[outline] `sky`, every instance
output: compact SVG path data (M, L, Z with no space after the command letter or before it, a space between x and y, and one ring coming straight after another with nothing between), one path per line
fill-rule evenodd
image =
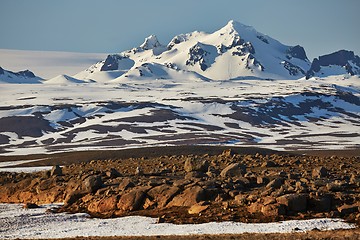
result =
M259 31L272 37L287 45L303 45L310 59L342 49L353 50L355 54L360 55L360 12L360 0L231 0L181 0L176 1L164 0L20 0L0 0L0 49L36 50L107 53L117 53L140 45L148 35L155 34L161 43L166 44L176 35L197 30L208 32L213 32L221 28L231 19L253 27Z

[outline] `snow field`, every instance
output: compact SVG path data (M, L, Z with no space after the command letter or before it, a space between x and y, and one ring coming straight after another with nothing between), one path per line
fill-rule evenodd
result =
M179 225L164 223L156 224L157 220L152 218L135 216L111 219L93 219L88 217L87 214L68 214L64 213L56 214L45 212L47 208L55 207L57 204L49 205L45 205L37 209L23 209L21 205L17 204L0 204L0 236L2 239L31 238L43 239L60 238L66 238L80 236L86 237L93 236L154 236L177 235L224 234L261 233L288 233L298 231L304 232L316 229L323 231L326 230L350 229L355 227L339 219L326 219L298 220L270 223L251 224L249 223L227 222L196 224L187 224Z

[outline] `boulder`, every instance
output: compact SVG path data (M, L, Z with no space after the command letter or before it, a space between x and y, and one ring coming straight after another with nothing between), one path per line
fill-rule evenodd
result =
M235 152L231 149L227 149L223 151L221 155L223 157L231 157L235 155Z
M164 184L153 188L147 192L147 195L150 197L157 203L158 207L165 207L169 202L180 190L179 188L175 186L171 186L166 184Z
M121 197L117 204L117 208L121 210L126 212L129 211L134 211L139 210L142 206L144 202L146 197L146 193L148 189L143 187L142 188L138 188L134 189L128 193L125 194L121 196Z
M114 178L121 177L121 175L116 169L112 168L110 170L106 172L106 176L110 178Z
M191 187L186 189L180 194L174 197L172 201L167 205L168 207L177 206L184 206L189 207L196 204L197 203L207 200L206 198L206 194L204 189L197 185Z
M276 199L274 197L270 196L267 196L263 198L262 201L265 206L267 205L274 204L276 203Z
M20 181L16 184L17 186L16 188L20 190L20 189L33 188L41 182L41 179L40 178L30 179L32 178L28 178L24 179Z
M327 212L331 211L332 205L332 196L330 195L326 195L324 196L318 197L309 199L308 206L310 209L316 212Z
M330 183L327 183L326 185L326 189L331 192L340 192L344 191L345 187L345 184L341 182L337 181L334 182Z
M139 176L144 175L144 173L141 167L139 165L135 170L135 175Z
M238 163L235 163L228 165L226 168L221 171L220 176L225 178L228 177L242 177L246 172L246 166Z
M35 194L29 191L20 191L22 192L17 192L17 194L15 194L15 196L17 199L16 203L17 202L19 201L24 203L25 202L30 202L34 201L34 196Z
M285 205L288 211L299 212L303 212L307 210L307 194L301 194L296 193L292 194L287 194L276 198L276 201L281 204Z
M188 211L189 214L198 214L204 211L209 208L209 205L206 205L205 202L201 202L199 203L198 203L190 207Z
M360 186L360 175L356 174L352 174L350 178L350 182L348 183Z
M269 179L267 177L259 176L258 176L256 180L256 183L259 185L261 185L269 183Z
M91 193L95 193L98 189L102 188L103 184L101 177L102 176L97 176L93 175L86 178L83 183L83 188L86 192Z
M124 191L130 188L135 187L135 185L130 178L124 178L119 185L118 189L121 191Z
M326 168L324 167L319 167L312 170L312 177L315 178L319 178L326 177L328 174L328 172Z
M61 176L63 175L62 170L62 168L58 165L56 165L52 167L50 174L50 176Z
M250 204L248 208L248 212L250 213L254 213L261 212L261 210L264 205L262 203L258 202L253 202L255 203Z
M261 212L264 216L268 216L268 217L272 216L276 216L285 215L286 214L286 210L285 206L281 204L275 203L276 204L271 204L262 206L261 208Z
M247 203L246 199L246 195L240 194L239 194L235 196L234 199L237 204L241 206L243 206Z
M283 184L283 179L281 178L275 178L266 185L266 188L271 189L279 189Z
M355 204L351 205L345 204L337 208L339 212L342 216L344 216L354 213L358 213L359 211L360 204Z
M71 205L78 201L84 194L82 192L78 191L73 191L66 195L64 202L64 205L67 206Z
M93 213L97 213L104 214L117 210L117 206L118 200L117 196L109 196L111 197L106 197L102 199L96 201L92 201L88 206L88 211Z
M209 165L208 161L204 160L191 158L188 158L185 160L184 169L187 172L194 172L192 171L199 172L207 172Z
M56 182L54 178L50 178L50 179L43 180L39 182L40 183L36 186L36 190L39 194L39 192L44 191L50 189L55 186L56 186Z
M262 167L275 167L278 165L274 162L269 160L269 161L264 162L261 166Z

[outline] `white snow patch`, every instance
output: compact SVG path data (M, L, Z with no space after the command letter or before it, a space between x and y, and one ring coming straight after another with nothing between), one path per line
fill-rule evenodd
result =
M36 167L2 167L0 168L0 172L8 172L25 173L31 173L43 171L47 170L51 170L52 168L52 166L40 166Z
M224 234L261 233L287 233L297 231L306 232L314 229L325 230L350 229L355 227L339 219L327 219L327 218L307 220L297 220L269 223L262 223L254 224L234 222L228 222L196 224L188 224L178 225L165 223L157 224L154 218L134 216L111 219L90 219L87 214L70 214L62 213L58 214L48 213L44 213L47 208L55 207L59 205L45 205L37 209L23 209L20 204L0 204L0 230L2 239L31 238L43 239L58 238L66 238L80 236L86 237L91 236L154 236L177 235Z

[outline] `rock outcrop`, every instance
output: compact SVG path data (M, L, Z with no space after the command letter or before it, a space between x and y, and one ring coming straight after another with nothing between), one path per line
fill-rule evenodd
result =
M341 74L358 75L360 74L360 56L355 55L353 51L341 50L330 54L324 55L314 59L312 63L310 68L306 74L306 79L310 78L314 76L325 77L331 75Z

